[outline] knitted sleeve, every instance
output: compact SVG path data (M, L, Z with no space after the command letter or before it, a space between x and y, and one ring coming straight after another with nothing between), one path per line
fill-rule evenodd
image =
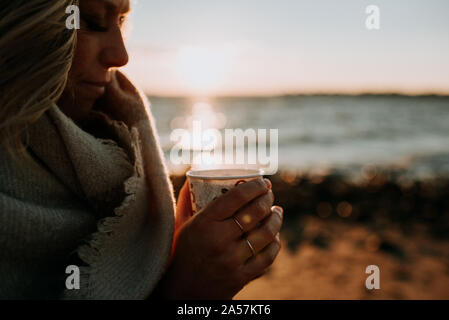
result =
M168 264L173 235L174 205L173 191L164 162L151 115L129 130L120 122L111 123L122 148L113 140L96 138L76 125L55 106L34 127L30 146L41 162L37 171L27 171L22 165L7 157L6 153L0 151L0 298L75 299L143 299L149 296L163 275ZM79 264L79 287L67 286L66 281L69 275L66 270L75 255ZM123 191L123 197L114 199L114 186L119 182Z

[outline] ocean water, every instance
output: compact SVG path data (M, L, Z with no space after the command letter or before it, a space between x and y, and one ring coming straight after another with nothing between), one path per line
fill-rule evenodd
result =
M183 126L187 121L199 117L213 127L235 129L279 129L279 169L302 170L310 170L318 168L335 168L343 170L356 169L367 165L382 166L395 166L408 168L412 175L423 177L449 174L449 97L429 96L372 95L350 96L325 96L288 96L265 98L237 98L195 99L150 97L151 103L162 145L169 163L169 152L174 143L169 140L172 130Z

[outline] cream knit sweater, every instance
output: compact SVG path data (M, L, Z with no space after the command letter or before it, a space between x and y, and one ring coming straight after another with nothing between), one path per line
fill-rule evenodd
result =
M77 125L54 104L29 130L30 141L28 150L35 160L37 169L13 161L5 151L0 149L0 299L142 299L148 297L162 276L168 264L172 244L175 207L172 188L158 140L152 115L147 119L142 120L129 130L123 122L113 121L103 114L94 111L84 127ZM77 265L81 271L80 289L67 290L66 280L71 274L65 274L67 265Z

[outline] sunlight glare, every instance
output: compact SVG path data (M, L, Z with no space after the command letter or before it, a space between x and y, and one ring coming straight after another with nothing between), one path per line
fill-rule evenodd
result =
M183 47L178 54L178 65L179 79L184 87L185 87L194 94L211 94L222 86L225 82L230 67L231 59L230 55L224 50L201 47Z

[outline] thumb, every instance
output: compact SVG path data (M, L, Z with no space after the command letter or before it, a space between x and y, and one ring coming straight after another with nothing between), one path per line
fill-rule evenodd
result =
M190 190L188 182L188 180L186 180L182 188L181 189L178 197L176 214L175 223L175 229L177 229L183 225L192 215L192 209L190 195Z

